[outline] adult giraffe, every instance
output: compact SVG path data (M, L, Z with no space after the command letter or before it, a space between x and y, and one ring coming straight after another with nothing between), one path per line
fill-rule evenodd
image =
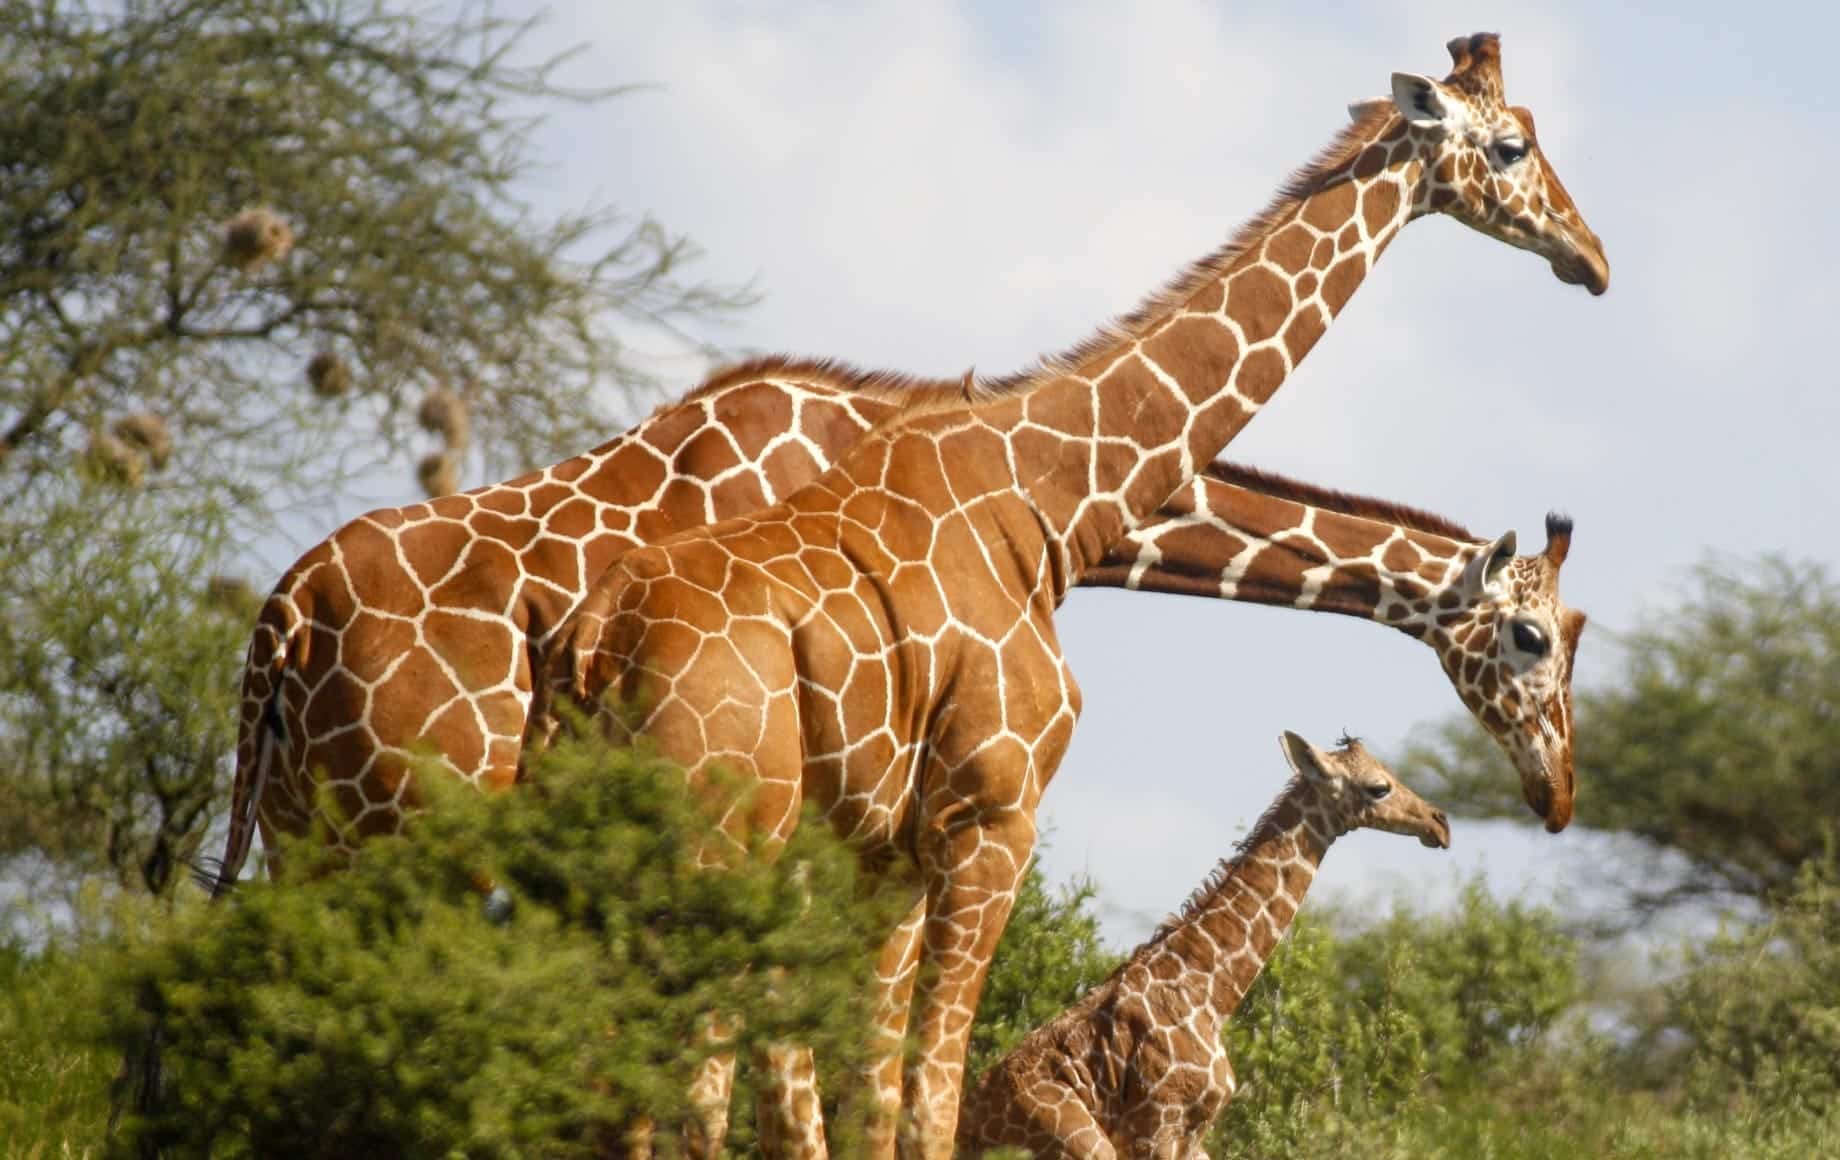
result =
M1547 256L1558 278L1601 294L1608 281L1602 250L1534 144L1531 116L1502 104L1497 38L1479 35L1450 42L1455 68L1444 81L1396 73L1392 100L1359 105L1355 122L1239 235L1135 314L999 397L908 414L870 433L816 481L769 508L628 552L597 581L551 656L552 680L623 738L635 729L697 775L716 762L755 780L760 788L740 826L783 835L808 797L866 854L910 872L915 903L889 947L921 922L918 1057L903 1094L903 1140L920 1156L950 1155L967 1035L983 979L1035 839L1034 810L1070 739L1080 695L1059 649L1051 615L1065 593L1204 466L1257 411L1314 344L1398 231L1417 216L1444 212L1486 234Z

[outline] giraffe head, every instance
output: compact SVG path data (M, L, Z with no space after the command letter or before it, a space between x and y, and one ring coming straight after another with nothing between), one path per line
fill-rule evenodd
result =
M1538 555L1514 556L1515 534L1505 534L1470 561L1451 609L1435 612L1426 635L1463 702L1506 751L1521 777L1524 799L1554 834L1565 828L1572 816L1574 787L1571 674L1577 644L1587 617L1563 604L1558 591L1559 572L1569 550L1573 521L1553 513L1546 519L1547 544Z
M1448 42L1455 68L1443 81L1411 73L1394 73L1390 102L1404 119L1407 137L1426 164L1428 195L1419 212L1442 212L1489 236L1545 257L1561 282L1584 285L1594 296L1607 290L1609 269L1600 240L1585 222L1538 143L1532 113L1504 102L1498 38L1492 34L1477 34Z
M1355 738L1344 736L1334 751L1321 751L1295 732L1285 731L1280 738L1281 747L1299 782L1313 801L1314 811L1306 804L1306 812L1317 813L1329 829L1329 837L1362 827L1417 837L1424 846L1442 849L1450 846L1450 827L1445 812L1427 802L1400 781Z

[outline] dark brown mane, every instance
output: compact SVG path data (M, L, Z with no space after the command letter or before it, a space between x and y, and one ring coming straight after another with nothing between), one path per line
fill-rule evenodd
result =
M1067 372L1124 342L1137 341L1148 325L1226 273L1232 264L1295 211L1301 202L1335 180L1344 178L1366 145L1385 136L1397 113L1388 101L1369 107L1308 163L1287 178L1270 204L1237 230L1227 243L1184 269L1162 289L1147 297L1134 309L1063 352L1043 356L1030 368L991 378L949 380L883 370L866 370L835 359L812 359L781 355L758 356L719 369L685 397L690 400L751 379L817 379L840 389L913 404L959 405L1030 389Z
M934 378L894 371L865 369L835 358L804 358L780 354L754 356L719 368L683 398L686 402L737 384L755 380L789 379L797 381L818 381L845 392L912 403L964 403L967 399L967 377L952 379ZM1013 375L997 380L975 379L973 398L1012 390L1024 376Z
M1265 809L1244 836L1236 843L1232 853L1218 861L1205 879L1185 900L1178 911L1165 918L1144 945L1148 946L1160 941L1201 912L1231 875L1238 870L1254 847L1271 833L1279 829L1280 813L1305 792L1301 779L1293 775L1279 794Z
M1364 147L1388 135L1398 118L1396 108L1388 101L1363 107L1358 117L1346 125L1329 144L1283 182L1270 204L1241 226L1223 246L1188 266L1162 289L1144 299L1137 307L1063 353L1043 357L1033 377L1044 379L1066 372L1124 342L1142 338L1145 326L1225 274L1235 261L1295 212L1302 201L1341 179L1346 179Z
M1235 463L1217 461L1204 468L1204 474L1227 484L1272 497L1357 517L1400 525L1410 529L1466 543L1480 543L1485 541L1451 519L1424 510L1371 497L1356 495L1321 487Z

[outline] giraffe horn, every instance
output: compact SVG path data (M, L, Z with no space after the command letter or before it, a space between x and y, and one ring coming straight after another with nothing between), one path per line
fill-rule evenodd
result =
M1499 99L1502 90L1499 36L1493 33L1478 33L1473 35L1453 38L1446 45L1453 62L1453 70L1445 82L1470 91L1489 94Z
M1568 555L1574 521L1568 516L1557 512L1550 512L1546 518L1547 543L1543 553L1547 560L1555 567L1562 565Z

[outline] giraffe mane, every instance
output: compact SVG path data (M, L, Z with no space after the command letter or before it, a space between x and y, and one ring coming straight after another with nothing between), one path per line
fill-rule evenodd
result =
M1030 381L1028 373L1017 373L991 378L976 377L968 372L955 379L938 378L891 370L863 368L837 358L807 358L784 354L765 354L720 367L683 398L687 401L720 391L728 386L756 379L789 378L799 380L817 380L851 393L886 399L907 404L957 404L1016 391Z
M685 398L694 399L748 379L782 377L818 379L847 390L910 404L958 405L1023 392L1062 375L1125 342L1136 342L1154 320L1225 274L1230 267L1295 210L1300 203L1346 171L1360 153L1398 114L1390 103L1380 103L1343 127L1334 140L1283 182L1271 203L1238 228L1225 244L1186 267L1159 290L1144 298L1134 309L1099 328L1095 333L1061 352L1040 356L1032 366L1000 376L974 379L969 373L954 380L894 371L861 368L841 360L776 354L756 356L716 370Z
M1358 118L1344 125L1335 138L1309 161L1288 175L1269 204L1240 226L1223 246L1187 266L1161 289L1144 298L1133 310L1101 328L1096 334L1061 353L1043 357L1034 376L1043 379L1062 374L1124 342L1134 342L1143 337L1145 326L1220 277L1308 198L1345 173L1368 143L1384 135L1380 132L1399 116L1389 100L1364 108Z
M1280 794L1268 805L1245 835L1236 843L1232 853L1220 859L1204 880L1185 900L1177 912L1171 914L1160 923L1145 945L1155 945L1196 916L1233 873L1240 868L1257 841L1263 837L1268 826L1275 826L1279 812L1293 802L1294 797L1303 787L1303 779L1293 773Z
M1447 517L1399 503L1322 487L1245 465L1222 460L1211 463L1203 470L1207 476L1227 484L1268 496L1355 517L1400 525L1412 530L1471 544L1483 543L1484 539Z

